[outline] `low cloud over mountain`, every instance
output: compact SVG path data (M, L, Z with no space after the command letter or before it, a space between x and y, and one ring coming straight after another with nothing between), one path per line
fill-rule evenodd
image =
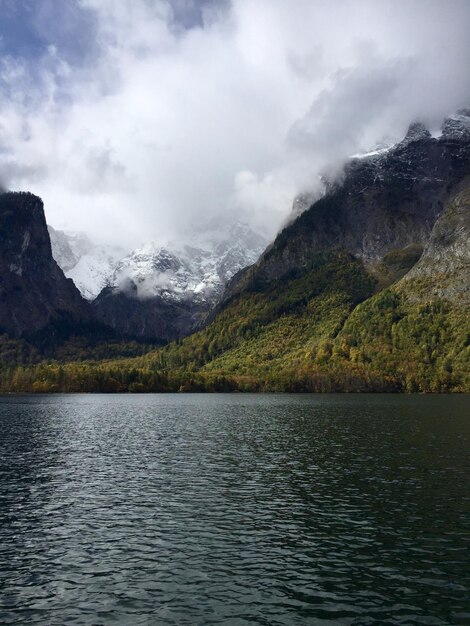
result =
M188 239L195 223L234 213L271 236L288 215L296 192L316 191L320 174L336 170L347 156L375 146L379 141L401 137L411 119L421 118L434 130L446 115L470 102L470 46L468 35L470 4L465 0L450 3L433 0L347 0L340 2L301 0L238 0L224 1L72 0L62 3L43 0L20 2L2 1L0 81L0 181L11 189L26 188L38 193L47 204L49 221L54 227L85 231L103 241L135 246L147 240Z

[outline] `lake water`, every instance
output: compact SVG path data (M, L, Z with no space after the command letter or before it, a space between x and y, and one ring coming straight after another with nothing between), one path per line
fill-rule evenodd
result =
M101 395L0 397L0 624L180 625L411 624L470 624L469 503L470 398L466 396L324 395Z

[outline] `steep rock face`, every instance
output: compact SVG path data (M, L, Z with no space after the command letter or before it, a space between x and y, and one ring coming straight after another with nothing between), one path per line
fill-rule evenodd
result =
M406 249L417 249L426 245L434 225L446 202L470 170L470 139L467 133L470 122L469 113L464 111L444 122L442 136L434 139L421 124L412 124L404 140L396 145L361 158L354 158L346 165L342 179L331 186L325 195L306 210L291 224L280 233L275 241L255 265L234 278L225 293L224 301L241 291L277 280L290 272L300 270L308 265L313 255L323 251L346 250L362 260L365 266L373 273L388 254Z
M50 324L65 319L69 321L86 322L90 321L90 311L72 281L66 278L52 256L51 247L41 199L29 193L19 193L7 192L0 195L0 329L15 337L29 337L46 328Z
M448 139L452 139L458 141L470 141L470 109L463 109L446 119L442 128L442 135Z
M470 304L470 179L462 191L458 192L447 204L442 214L435 223L429 240L419 261L403 279L400 284L400 288L413 300L421 301L437 297L446 299L457 304Z

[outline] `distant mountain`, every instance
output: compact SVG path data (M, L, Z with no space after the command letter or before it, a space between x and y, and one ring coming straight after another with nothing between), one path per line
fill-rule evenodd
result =
M107 286L115 292L121 292L143 299L158 295L169 301L192 301L209 304L216 302L227 282L234 274L256 261L268 243L263 236L244 223L236 222L224 227L213 224L208 229L194 234L186 244L174 242L163 246L150 242L127 254L122 247L94 244L84 233L67 233L48 226L53 256L66 275L73 280L85 298L92 300Z
M158 339L164 341L188 334L214 305L220 297L228 280L240 270L255 262L266 246L266 240L244 223L235 223L225 229L214 229L194 235L190 242L184 245L172 244L164 247L148 244L135 250L117 263L108 285L93 303L94 309L98 318L124 335Z
M5 192L0 195L0 329L12 336L33 338L42 333L45 337L48 333L52 342L54 334L60 333L62 328L91 322L91 310L81 297L72 280L67 279L53 258L41 199L30 193Z
M54 229L52 226L48 225L48 229L51 245L53 257L64 272L70 271L79 261L82 257L92 250L94 246L88 237L83 233L76 234Z
M117 263L110 279L109 286L114 291L123 292L140 299L147 299L157 296L171 302L192 302L211 305L216 302L227 282L235 273L254 263L267 245L267 241L247 225L242 223L234 223L224 231L220 230L210 231L194 235L188 244L183 245L175 243L162 247L151 243L135 250Z
M117 246L95 245L84 233L67 233L48 226L51 242L53 256L68 278L72 279L84 298L92 301L110 281L118 261L125 255L124 249Z

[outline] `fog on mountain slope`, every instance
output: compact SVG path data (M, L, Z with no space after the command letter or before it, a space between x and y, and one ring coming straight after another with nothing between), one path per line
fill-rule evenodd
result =
M76 234L72 233L66 233L62 231L54 229L52 226L48 225L48 230L51 242L52 252L55 259L63 271L66 272L73 268L76 265L80 258L87 254L93 247L91 240L83 233Z
M163 248L149 244L131 253L118 264L110 281L110 286L104 289L94 301L93 306L97 318L122 336L165 342L188 334L200 326L223 293L227 280L243 268L253 263L259 256L266 244L265 240L245 224L236 223L210 231L206 230L194 236L192 242L185 245L169 245Z
M220 295L227 281L238 271L255 262L267 244L266 240L245 224L235 223L228 228L226 233L219 231L195 235L190 244L183 246L175 244L162 248L149 244L133 252L117 264L109 285L117 290L133 294L136 298L146 299L157 295L169 300L180 300L201 303L214 303Z
M238 222L228 223L215 220L208 224L200 225L190 237L186 236L186 244L177 241L163 246L150 242L126 254L122 247L95 245L83 234L67 234L49 227L54 256L68 277L72 278L84 297L90 300L95 299L104 288L111 288L114 293L123 293L131 298L144 299L159 297L169 302L184 302L198 305L211 306L219 299L228 280L240 270L255 263L267 245L267 240L248 225ZM375 178L381 178L381 165L399 147L404 147L409 143L432 136L423 123L415 122L410 125L406 138L397 143L361 154L353 155L345 167L354 167L354 161L363 160L375 168ZM440 134L435 136L459 141L470 139L470 110L463 109L445 119ZM311 206L330 187L341 184L342 174L330 180L324 179L324 188L322 192L301 194L293 199L292 211L288 223L292 221Z

